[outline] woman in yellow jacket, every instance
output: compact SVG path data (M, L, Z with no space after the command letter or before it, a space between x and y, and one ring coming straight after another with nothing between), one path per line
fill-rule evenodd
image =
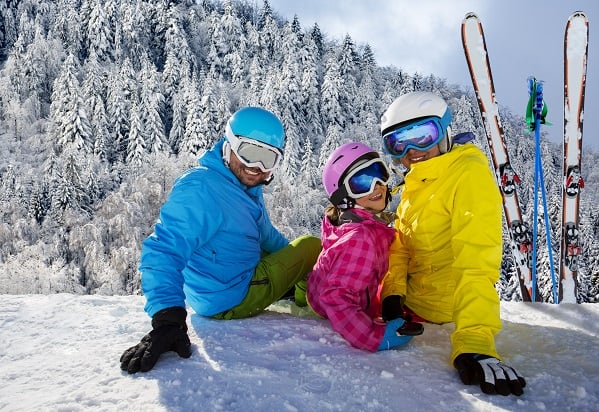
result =
M413 92L401 96L391 104L380 119L384 150L407 170L396 223L398 235L390 250L390 265L382 288L383 316L386 320L410 316L434 323L455 322L455 329L451 335L452 349L451 360L464 384L479 384L483 392L522 395L525 379L513 368L503 363L496 349L494 336L501 328L499 298L494 286L498 280L502 255L502 201L485 154L473 144L452 145L451 113L445 100L429 92Z

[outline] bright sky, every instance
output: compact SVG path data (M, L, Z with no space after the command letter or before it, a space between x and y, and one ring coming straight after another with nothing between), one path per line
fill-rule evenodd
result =
M554 126L543 128L551 141L561 143L563 138L563 41L566 22L571 12L583 10L589 19L589 50L585 107L586 117L584 126L583 147L599 150L599 45L599 25L599 1L595 0L421 0L417 2L409 0L346 0L342 1L320 0L303 0L299 2L287 0L269 0L272 9L290 21L296 13L304 29L310 29L315 21L328 39L342 39L348 33L356 44L370 44L379 65L394 65L410 73L431 74L445 78L448 82L472 87L462 47L460 28L462 20L467 12L475 12L483 24L498 102L508 107L514 113L524 115L528 99L527 78L531 75L544 82L544 96L549 109L548 119Z

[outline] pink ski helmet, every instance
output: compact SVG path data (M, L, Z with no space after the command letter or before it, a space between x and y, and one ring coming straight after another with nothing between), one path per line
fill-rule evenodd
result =
M345 199L349 196L342 182L346 174L356 163L380 157L378 153L368 146L359 142L350 142L342 145L336 149L330 154L326 163L323 169L322 180L325 190L332 204L336 206L340 204L345 203Z

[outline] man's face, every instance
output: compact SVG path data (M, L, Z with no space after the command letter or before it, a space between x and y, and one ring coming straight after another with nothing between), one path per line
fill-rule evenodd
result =
M258 167L248 167L244 165L233 151L231 151L229 163L229 168L238 179L241 183L249 187L253 187L263 183L270 177L272 172L264 172Z

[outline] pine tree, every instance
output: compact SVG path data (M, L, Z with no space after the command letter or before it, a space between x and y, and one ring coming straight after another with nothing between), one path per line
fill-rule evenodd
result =
M324 41L322 33L317 23L314 23L314 24L310 32L310 36L314 42L316 46L319 58L322 58L324 54Z
M366 45L361 62L361 80L357 92L357 105L354 101L354 106L357 106L358 119L360 119L360 123L367 126L371 126L378 125L379 120L377 108L377 86L375 82L375 73L376 65L374 60L374 56L370 47Z
M243 103L250 106L258 106L260 103L260 97L264 86L264 74L263 69L260 63L260 59L257 55L253 57L248 74L249 76L248 84L244 91L242 98Z
M184 138L185 124L186 114L185 107L185 93L180 92L175 94L173 100L173 106L172 125L169 134L169 144L171 149L174 154L179 154L180 146Z
M114 157L113 161L121 161L125 160L128 135L129 131L130 111L130 104L129 99L131 95L125 80L123 77L122 72L118 71L109 75L109 81L107 91L107 112L110 123L111 135L111 139L114 143ZM130 64L127 59L124 64Z
M300 109L303 115L303 123L306 129L306 134L311 141L311 146L315 147L323 140L324 136L321 117L320 84L318 65L317 49L313 39L309 36L305 36L303 44L299 51L300 55L300 64L302 69L300 89L301 97Z
M104 62L108 62L112 60L112 46L114 42L113 33L110 26L109 16L107 14L103 2L99 1L93 5L87 24L85 28L87 37L88 49L97 55L97 59Z
M61 150L68 150L90 152L93 146L91 132L91 126L88 120L86 109L76 72L77 69L74 56L71 54L65 63L63 72L55 82L54 91L52 95L52 117L55 142Z
M190 154L196 156L205 145L203 140L201 115L202 109L197 91L197 84L194 78L185 86L186 100L186 118L184 138L180 146L180 153Z
M221 73L226 78L231 79L235 78L234 83L240 83L243 78L243 73L238 72L244 66L245 46L245 38L242 29L242 24L235 11L231 0L226 0L223 13L218 22L215 18L216 26L212 28L212 38L220 62L222 62Z
M353 41L349 35L346 35L341 49L338 55L339 75L341 79L339 90L339 100L344 119L349 123L352 124L357 122L357 113L354 107L354 101L358 91L357 83L358 79L357 73L358 69L358 58Z
M147 149L146 141L144 137L143 128L139 104L134 104L131 109L130 115L131 115L130 121L129 138L127 150L127 155L126 159L128 164L135 166L141 165L145 157L144 155Z
M81 25L80 13L78 13L77 0L58 0L55 8L56 16L53 25L49 32L60 41L64 49L77 58L81 58L83 31Z
M139 77L141 85L140 96L140 114L143 126L144 139L149 153L153 153L167 151L169 148L165 132L164 121L163 123L165 100L162 91L162 86L159 80L159 76L154 65L149 59L145 58L142 62L142 67L139 73Z
M339 142L340 134L346 122L342 114L342 109L340 99L341 79L336 57L331 55L327 62L326 70L322 86L321 115L323 120L323 124L327 125L325 139L320 151L319 168L322 168L327 159L328 155L335 147Z
M38 224L42 223L49 210L50 206L50 197L49 199L47 184L43 181L40 183L34 183L34 187L31 194L28 204L29 204L28 211L28 216L34 219Z
M286 130L285 155L283 159L282 170L289 179L293 179L299 174L302 155L301 151L300 132L304 127L302 112L302 104L299 81L300 77L299 65L296 59L298 55L299 41L290 24L286 24L283 30L283 35L282 46L287 52L283 64L278 73L278 81L276 106Z

